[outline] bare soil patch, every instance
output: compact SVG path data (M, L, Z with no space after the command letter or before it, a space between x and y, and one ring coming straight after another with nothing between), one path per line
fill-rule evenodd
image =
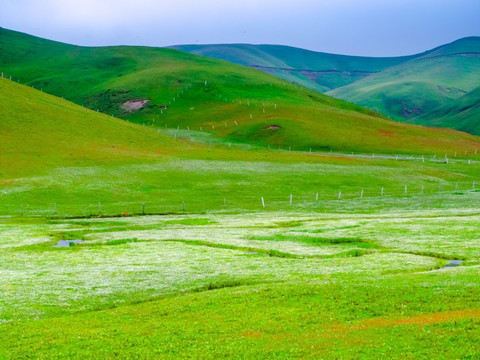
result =
M144 107L146 103L150 101L150 99L146 99L142 100L130 100L126 101L123 105L124 109L128 111L128 112L132 112L136 110L138 110Z

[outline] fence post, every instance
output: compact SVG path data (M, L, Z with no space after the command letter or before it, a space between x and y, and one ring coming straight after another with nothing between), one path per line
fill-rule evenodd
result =
M185 203L182 199L182 211L185 212Z
M290 194L290 205L292 205L293 198L293 194Z
M361 194L360 198L363 198L364 189L362 189L361 192Z
M23 217L23 203L20 208L20 212L22 217ZM2 74L3 76L3 73Z
M381 190L381 196L383 196L384 192L384 187L382 187Z
M101 213L101 202L98 202L98 211L100 215Z
M316 194L316 201L318 201L318 191Z
M339 191L338 200L342 199L341 198L341 191Z
M264 199L265 198L261 197L262 205L263 208L265 208L265 204Z
M145 203L142 203L142 214L145 215Z

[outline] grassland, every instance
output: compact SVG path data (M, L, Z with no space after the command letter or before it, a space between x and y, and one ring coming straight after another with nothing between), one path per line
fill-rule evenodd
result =
M379 358L438 358L474 358L480 349L475 340L479 334L478 272L480 257L478 249L478 209L460 207L441 210L387 210L384 205L382 210L369 215L325 213L316 215L304 210L242 214L211 214L77 220L38 220L4 219L0 225L2 277L0 283L1 299L0 358L199 358ZM83 238L82 244L65 248L51 248L57 239ZM464 259L463 267L437 270L447 263L446 259ZM472 204L478 201L478 192L468 196Z
M229 358L327 358L475 358L480 350L476 341L480 332L478 210L480 176L477 137L457 132L395 124L358 107L336 101L269 77L264 83L232 66L232 74L209 70L217 79L173 86L194 58L171 50L144 49L150 56L140 56L141 49L123 48L162 69L157 59L165 59L164 77L174 64L183 68L163 90L151 92L151 98L175 91L168 112L146 121L149 107L127 116L129 122L78 105L6 79L0 79L0 359ZM262 137L251 123L241 127L236 116L256 109L264 127L282 120L267 114L276 111L290 117L295 112L311 120L322 114L334 124L334 114L343 112L354 119L342 133L317 122L318 132L333 140L329 148L317 147L320 139L305 141L313 122L300 132L285 131L285 138ZM75 51L110 60L120 49L86 49L48 42L48 47L75 76ZM94 97L111 85L80 89L54 81L50 74L45 84L52 91L63 86L107 109L112 103L110 97ZM33 59L44 50L45 40L36 40L23 50L32 52L32 74L36 72ZM206 78L202 70L221 63L206 59L202 66L195 56L197 80ZM152 76L134 77L135 69L123 86L134 80L151 86ZM113 65L92 73L108 82ZM83 240L73 247L53 247L59 240ZM453 259L462 261L460 267L441 269ZM284 145L289 136L298 140L295 146ZM65 49L72 51L70 60L61 59ZM216 131L200 130L206 125L216 125ZM89 64L100 64L99 59L86 58ZM58 78L65 80L60 64Z
M448 152L458 146L474 150L476 139L451 132L443 132L391 122L377 112L334 99L255 70L222 61L168 49L133 47L110 47L88 48L58 43L6 30L0 29L0 49L3 61L1 70L8 77L88 108L144 125L165 128L208 132L215 138L233 142L305 151L338 151L433 154L444 149ZM124 106L129 101L148 101L143 108L130 112Z
M98 113L7 80L1 81L3 125L0 236L0 359L217 358L415 358L449 357L474 358L479 351L476 339L479 334L478 271L480 259L478 239L478 196L474 182L479 182L478 158L473 150L450 154L446 165L442 155L425 157L402 155L319 153L282 150L229 142L203 132L145 127ZM83 243L65 248L51 247L59 240L81 239ZM464 261L458 268L441 269L452 258Z
M385 58L347 56L322 53L284 46L272 45L227 44L215 45L181 45L172 47L192 53L212 57L255 68L320 92L374 109L399 121L409 120L413 123L451 128L479 135L475 122L477 118L474 109L466 111L466 107L478 100L478 94L472 91L478 84L478 69L479 37L471 37L459 40L422 53L409 56Z
M448 127L473 134L480 134L480 126L478 122L480 114L480 87L477 88L457 99L453 99L442 106L440 106L431 112L421 117L415 118L409 122L413 123L433 126Z
M357 82L328 92L329 95L357 103L372 109L376 109L396 120L403 121L417 117L435 115L434 110L439 107L448 105L452 99L457 99L470 92L478 86L480 61L478 56L479 50L479 37L474 37L459 40L433 50L406 62L386 69L379 73L368 77ZM445 122L441 124L454 128L458 128L457 124Z
M180 45L170 47L195 54L224 60L234 63L259 69L288 81L294 82L306 87L323 93L355 82L372 74L407 61L416 56L382 58L351 56L323 53L293 47L277 45L224 44L216 45Z

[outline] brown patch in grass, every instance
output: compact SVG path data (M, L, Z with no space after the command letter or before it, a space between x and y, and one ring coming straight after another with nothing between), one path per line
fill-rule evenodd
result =
M278 125L271 125L269 126L264 129L271 130L276 130L282 128Z
M371 330L408 325L421 326L452 322L467 319L480 319L480 309L469 309L467 310L459 310L417 315L409 317L405 317L394 319L390 319L382 317L378 318L374 318L356 322L350 325L328 323L321 325L315 333L309 332L302 334L294 334L287 332L273 335L272 339L277 342L294 341L294 339L301 340L299 339L308 340L319 339L328 340L333 338L338 339L346 338L351 339L355 332L360 333L365 330ZM247 330L244 335L248 333L254 333Z
M242 337L250 339L257 339L261 337L261 335L260 331L254 330L248 330L244 332L243 331Z
M394 138L398 137L396 133L392 131L383 129L379 129L378 131L381 136L384 137L390 138Z
M461 310L442 312L430 314L423 314L409 317L405 317L396 319L380 318L369 319L359 322L354 325L348 326L336 324L337 325L330 325L326 324L325 331L314 335L305 335L301 337L306 338L331 337L346 336L352 332L362 331L374 328L381 328L394 327L408 325L416 325L420 326L431 325L439 323L456 321L464 319L476 319L480 318L480 309L470 309L468 310Z
M136 110L138 110L144 107L146 103L150 101L149 99L146 99L142 100L129 100L124 103L123 106L128 112L132 112Z

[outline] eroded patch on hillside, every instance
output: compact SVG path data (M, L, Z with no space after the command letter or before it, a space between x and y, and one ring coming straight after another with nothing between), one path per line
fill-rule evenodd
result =
M123 105L123 107L126 111L131 112L138 110L144 107L146 103L147 103L151 100L149 99L145 99L143 100L130 100L126 101Z
M271 130L276 130L282 128L278 125L271 125L269 126L264 129Z

